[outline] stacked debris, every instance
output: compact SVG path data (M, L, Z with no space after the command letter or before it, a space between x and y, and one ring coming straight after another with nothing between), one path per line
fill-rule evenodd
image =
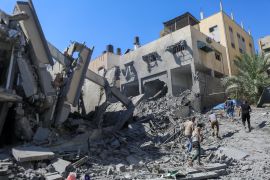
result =
M53 129L39 128L35 134L32 145L30 144L13 148L12 153L13 157L6 161L12 166L5 166L8 172L4 177L26 178L33 179L37 178L54 179L62 179L67 177L70 172L75 173L78 178L86 176L96 179L150 179L164 177L181 177L185 179L191 179L195 177L217 177L225 173L226 164L219 164L218 160L206 166L208 173L204 173L205 169L196 169L187 167L186 162L189 156L185 148L185 139L182 133L182 123L191 116L198 115L192 108L192 95L190 91L185 91L177 97L166 96L154 101L142 101L143 95L133 98L133 104L137 105L134 118L129 121L125 128L117 131L113 131L105 137L102 129L98 129L86 120L73 120L71 119L67 121L69 128L77 126L77 128L71 129L65 132L56 132ZM112 112L121 112L119 116L124 116L125 107L118 103L110 104L104 116L104 122L108 121L108 117L113 118ZM212 156L216 157L211 150L206 149L204 153L205 157ZM83 123L86 127L86 131L81 131L84 133L78 133L78 129ZM204 147L210 147L214 139L211 139L204 143ZM177 111L189 107L189 114ZM204 133L210 136L210 132L206 129ZM216 158L211 157L212 162ZM203 122L203 118L198 121ZM120 118L116 115L115 119ZM62 133L60 137L58 133Z

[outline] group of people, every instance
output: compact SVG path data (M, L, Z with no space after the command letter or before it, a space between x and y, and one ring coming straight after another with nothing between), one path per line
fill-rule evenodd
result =
M193 117L191 119L184 123L184 134L187 139L188 143L187 144L187 152L193 154L190 156L189 165L193 167L193 163L196 159L198 160L198 164L201 165L202 164L200 159L201 153L201 143L203 140L202 129L204 125L199 123L195 123L196 119L197 118ZM251 131L250 118L251 107L250 106L247 101L244 101L240 107L240 109L239 113L241 113L242 121L244 127L246 130L246 123L247 121L249 133ZM219 139L220 138L219 133L219 123L216 115L214 111L213 110L209 112L208 119L208 120L212 129L212 136L217 138ZM235 106L233 101L232 101L229 97L224 104L225 104L225 108L224 110L227 114L229 118L234 118L234 110Z
M192 166L194 161L197 159L198 159L198 164L201 165L200 157L201 155L201 143L203 140L202 130L203 126L202 124L196 124L195 121L196 120L195 117L192 117L191 119L184 124L185 129L184 134L188 140L187 149L190 154L191 151L195 151L194 152L191 159L190 160L189 165Z
M239 113L239 117L240 115L241 117L244 129L246 129L246 121L248 125L248 129L249 133L251 131L250 118L250 112L252 111L250 106L247 101L243 101L243 102L240 107ZM234 119L235 105L232 99L230 98L229 98L225 101L224 110L227 114L227 118L228 117L232 120Z

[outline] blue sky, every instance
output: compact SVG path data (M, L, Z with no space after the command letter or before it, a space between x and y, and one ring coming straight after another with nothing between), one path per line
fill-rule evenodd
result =
M204 11L205 17L209 16L214 13L219 11L219 0L75 0L33 0L41 24L46 38L61 50L65 49L71 41L85 42L89 46L95 46L94 57L99 56L105 48L107 44L113 44L115 49L118 47L122 48L122 53L128 48L132 48L134 36L140 36L141 43L144 44L156 39L159 37L159 33L163 26L162 22L166 21L188 11L199 19L199 14L201 9ZM227 14L234 13L235 20L239 23L243 21L245 29L250 29L257 49L257 42L260 37L270 34L269 14L270 8L270 0L223 0L223 6L224 10ZM11 13L15 4L16 0L0 0L0 8L5 11Z

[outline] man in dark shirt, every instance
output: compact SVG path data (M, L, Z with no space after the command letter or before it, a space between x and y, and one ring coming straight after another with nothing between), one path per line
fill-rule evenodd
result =
M241 106L241 110L242 120L245 130L246 128L246 120L248 124L249 133L251 131L250 118L251 107L250 106L247 101L244 101L242 105Z

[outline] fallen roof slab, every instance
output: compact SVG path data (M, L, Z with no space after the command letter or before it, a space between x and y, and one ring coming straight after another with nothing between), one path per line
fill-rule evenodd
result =
M187 170L187 174L193 174L206 171L213 171L217 170L226 169L227 167L227 165L226 164L214 163L212 164L208 164L204 166L196 168L188 168Z
M18 147L12 148L12 153L15 159L20 162L34 161L41 160L49 159L53 158L55 154L49 150L48 149L36 146L20 146Z
M216 178L220 176L215 172L200 172L202 173L198 173L192 174L185 178L180 179L182 180L201 180L203 179Z

